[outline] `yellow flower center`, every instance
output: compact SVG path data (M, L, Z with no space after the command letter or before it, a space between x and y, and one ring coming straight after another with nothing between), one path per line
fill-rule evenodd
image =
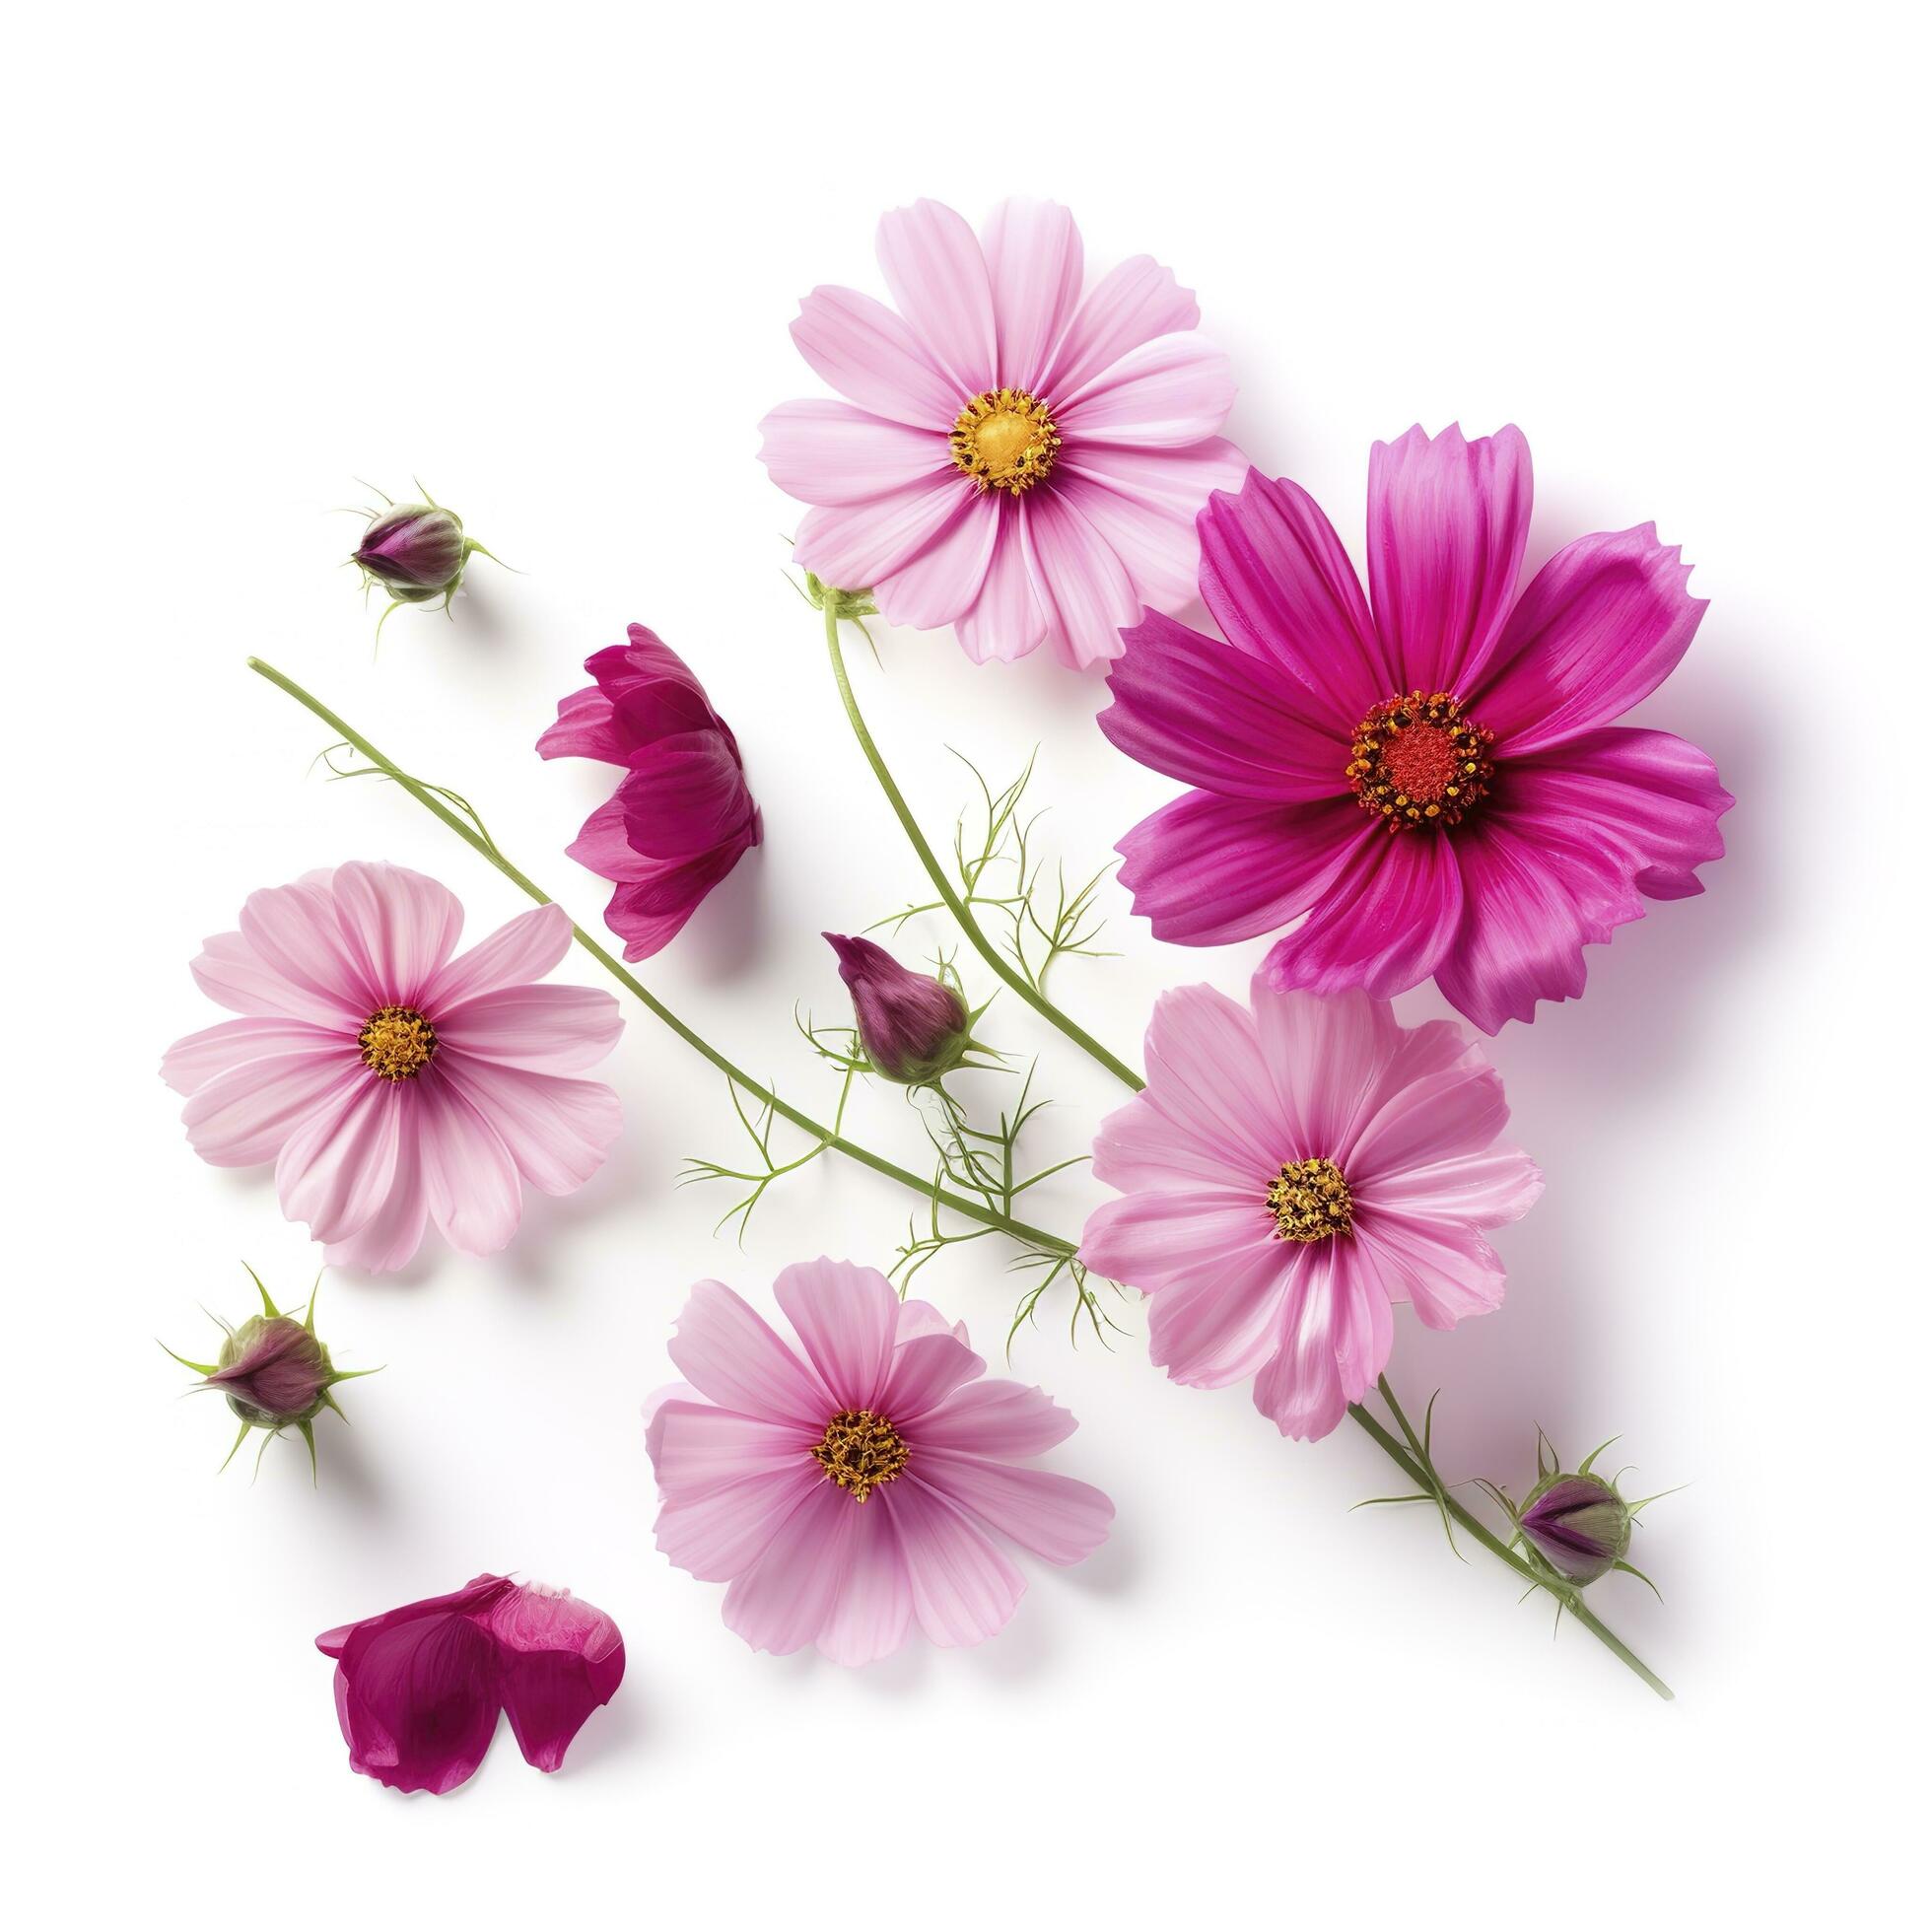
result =
M1453 695L1416 690L1374 706L1357 728L1345 774L1363 808L1380 815L1392 834L1416 825L1457 825L1487 793L1495 768L1489 756L1493 733L1467 718Z
M416 1008L387 1004L371 1015L357 1035L362 1061L379 1077L394 1082L415 1077L430 1061L437 1050L437 1036L431 1023Z
M983 392L970 400L957 418L949 438L954 463L965 473L976 478L981 489L1005 489L1016 497L1045 478L1052 468L1062 441L1045 402L1022 390L1003 388Z
M821 1442L810 1451L832 1483L849 1492L856 1502L865 1502L873 1488L896 1478L904 1470L910 1455L906 1444L887 1418L868 1409L839 1412L830 1418Z
M1323 1156L1285 1164L1268 1188L1267 1205L1276 1221L1277 1238L1308 1245L1334 1236L1352 1234L1352 1195L1339 1167Z

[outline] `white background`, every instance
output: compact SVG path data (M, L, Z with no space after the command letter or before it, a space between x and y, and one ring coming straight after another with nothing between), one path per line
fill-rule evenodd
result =
M14 25L8 87L9 958L9 1752L31 1923L759 1924L1645 1922L1862 1913L1905 1854L1904 1781L1922 1774L1923 951L1927 684L1921 165L1923 44L1903 9L1054 7L713 9L700 26L632 9L102 7ZM216 1479L227 1421L154 1347L213 1346L198 1305L243 1313L242 1256L297 1297L316 1257L257 1175L198 1164L154 1070L171 1039L215 1020L185 963L253 889L349 857L396 859L447 879L481 936L522 902L400 794L310 772L325 732L242 665L257 652L308 683L406 764L473 795L506 850L592 922L603 892L560 856L608 775L530 754L582 658L644 619L691 658L742 737L769 838L646 976L663 998L801 1102L826 1098L790 1014L841 1012L823 927L858 929L921 885L836 710L815 620L781 576L794 514L752 459L762 411L817 387L786 336L797 296L821 280L878 290L869 240L879 211L928 192L980 219L1009 190L1071 205L1094 270L1142 249L1177 267L1243 384L1231 431L1262 466L1311 486L1358 556L1367 445L1411 425L1523 426L1538 466L1531 566L1573 535L1655 518L1712 605L1686 665L1637 715L1706 746L1740 799L1708 887L1592 951L1588 995L1494 1044L1548 1197L1504 1237L1508 1306L1448 1338L1399 1318L1396 1382L1438 1406L1444 1467L1522 1483L1538 1418L1573 1456L1615 1430L1650 1487L1688 1481L1638 1536L1668 1604L1614 1578L1596 1604L1681 1690L1665 1708L1575 1628L1558 1638L1487 1556L1458 1564L1425 1512L1347 1512L1390 1479L1353 1429L1312 1448L1281 1442L1239 1391L1184 1392L1148 1368L1136 1305L1112 1353L1046 1322L1015 1359L1082 1418L1057 1463L1113 1493L1118 1536L1080 1571L1043 1569L1007 1634L974 1654L914 1650L865 1673L753 1655L719 1622L719 1596L657 1557L638 1414L688 1282L718 1273L764 1305L779 1266L817 1253L886 1258L908 1204L860 1171L822 1162L767 1205L740 1253L709 1233L724 1197L672 1188L682 1155L733 1151L723 1084L639 1010L611 1066L628 1124L608 1169L485 1264L430 1247L401 1279L326 1281L320 1325L345 1364L388 1363L324 1423L318 1492L295 1444ZM498 1567L572 1585L622 1622L630 1675L554 1779L527 1770L507 1734L460 1796L404 1801L347 1772L314 1632ZM1090 724L1104 691L1048 660L976 670L946 637L889 634L860 690L930 827L963 797L942 738L1004 773L1037 741L1055 846L1086 865L1174 787L1113 754ZM524 576L478 564L453 619L399 613L375 657L338 506L418 475ZM1109 886L1113 963L1066 969L1061 997L1128 1053L1159 987L1204 976L1238 992L1264 943L1205 954L1157 947ZM1077 1148L1114 1093L1005 1001L989 1034L1043 1055L1052 1145ZM1014 1296L988 1243L926 1277L995 1354ZM899 1096L868 1093L855 1119L882 1146L921 1144ZM1076 1177L1040 1214L1070 1230L1100 1190Z

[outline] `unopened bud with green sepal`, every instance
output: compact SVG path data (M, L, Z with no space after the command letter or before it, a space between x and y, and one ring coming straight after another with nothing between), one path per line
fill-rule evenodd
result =
M1658 1496L1626 1501L1614 1481L1595 1473L1594 1464L1612 1442L1602 1444L1573 1472L1565 1472L1541 1429L1538 1434L1538 1480L1520 1506L1498 1484L1483 1484L1510 1517L1518 1538L1534 1559L1567 1584L1581 1589L1616 1569L1634 1575L1654 1590L1652 1580L1626 1560L1634 1524L1641 1510Z

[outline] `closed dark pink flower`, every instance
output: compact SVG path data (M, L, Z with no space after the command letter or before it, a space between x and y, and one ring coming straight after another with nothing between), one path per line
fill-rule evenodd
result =
M824 932L838 957L840 974L851 996L859 1038L874 1070L887 1078L905 1085L926 1085L960 1065L970 1049L972 1017L958 989L933 976L918 974L900 964L885 948L868 939Z
M559 1769L571 1741L593 1710L608 1702L622 1681L625 1659L621 1635L607 1615L566 1593L484 1573L450 1595L429 1599L324 1632L316 1647L336 1661L335 1699L352 1768L394 1789L444 1794L465 1781L478 1767L492 1741L500 1713L507 1711L525 1760L542 1771Z
M735 736L712 707L701 683L681 658L645 626L632 624L627 646L606 648L586 661L594 684L560 701L557 722L540 736L536 747L543 758L585 757L621 766L625 773L612 798L588 817L569 854L617 887L606 908L606 923L625 942L625 958L634 961L656 953L675 936L706 896L762 838L761 817L747 788Z

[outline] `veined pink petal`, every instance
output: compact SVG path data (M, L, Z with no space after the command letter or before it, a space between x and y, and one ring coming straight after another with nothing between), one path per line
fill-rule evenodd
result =
M882 1506L891 1514L910 1579L914 1612L929 1640L942 1647L977 1644L998 1633L1010 1619L1025 1589L1025 1580L1012 1563L965 1514L909 1469L903 1477L877 1490L866 1506Z
M1454 1066L1416 1081L1390 1095L1344 1149L1351 1187L1371 1188L1377 1180L1399 1179L1442 1159L1468 1155L1491 1147L1507 1123L1508 1111L1500 1075L1472 1045Z
M729 872L744 854L759 843L759 836L741 834L700 857L680 863L656 862L639 876L619 882L606 908L606 924L625 940L624 955L631 962L656 954L676 936L712 889Z
M1181 448L1219 434L1236 394L1230 362L1226 354L1191 331L1166 335L1140 345L1053 402L1055 422L1070 443L1118 443L1143 448Z
M601 1083L474 1059L452 1048L439 1052L437 1066L446 1081L486 1121L509 1152L522 1178L543 1193L559 1198L578 1191L603 1164L622 1128L621 1106L614 1091Z
M1123 561L1065 492L1042 491L1021 502L1019 527L1037 599L1048 618L1049 635L1062 661L1078 668L1120 656L1120 627L1136 622L1141 603Z
M1021 515L1019 502L1000 492L994 507L998 523L984 582L973 606L954 620L960 645L976 662L1014 660L1031 653L1048 635L1048 616L1032 582L1019 527Z
M368 1079L353 1050L337 1049L327 1053L307 1052L248 1061L202 1083L181 1110L191 1147L205 1160L217 1166L253 1166L275 1158L287 1138L333 1097Z
M1273 1420L1284 1435L1310 1441L1332 1432L1346 1412L1347 1402L1337 1357L1338 1300L1336 1281L1340 1242L1330 1241L1311 1249L1299 1268L1282 1311L1277 1350L1257 1375L1253 1390L1256 1407Z
M929 430L948 431L967 398L943 374L905 321L877 300L847 288L819 287L804 298L790 333L812 370L844 396L870 413Z
M289 1219L308 1223L312 1238L326 1243L345 1239L367 1224L387 1201L395 1173L400 1113L416 1096L401 1093L400 1085L366 1074L330 1095L286 1140L277 1159L276 1180L282 1210Z
M1113 1280L1148 1293L1186 1281L1203 1269L1205 1256L1218 1256L1271 1240L1275 1229L1265 1205L1266 1190L1276 1171L1270 1167L1250 1176L1246 1185L1188 1186L1144 1189L1102 1204L1090 1213L1081 1236L1080 1259L1089 1269Z
M1041 389L1050 401L1077 392L1085 383L1144 342L1196 327L1200 313L1192 291L1180 287L1172 271L1145 254L1127 259L1101 279L1078 308L1041 379Z
M1446 1329L1471 1316L1491 1312L1502 1304L1506 1276L1499 1259L1479 1230L1452 1222L1377 1210L1362 1217L1357 1238L1386 1271L1400 1274L1400 1284L1390 1280L1391 1292L1405 1291L1418 1318L1429 1328Z
M1415 1037L1399 1027L1388 1004L1352 987L1327 997L1273 987L1265 965L1252 986L1255 1022L1265 1064L1272 1073L1276 1108L1287 1129L1278 1154L1281 1161L1324 1155L1339 1161L1352 1156L1359 1129L1376 1111L1390 1065Z
M863 1665L893 1653L904 1645L910 1629L913 1606L911 1584L892 1516L886 1509L867 1505L855 1508L845 1584L817 1633L817 1649L831 1661L844 1665Z
M449 1080L417 1082L419 1149L430 1216L450 1246L470 1256L493 1254L508 1244L520 1222L521 1193L517 1165L502 1138Z
M1284 670L1151 612L1125 635L1125 654L1109 672L1108 685L1115 703L1097 719L1103 734L1137 761L1224 796L1285 801L1348 796L1348 742L1316 719L1306 690Z
M1368 552L1370 594L1377 627L1393 656L1400 679L1383 697L1406 691L1467 693L1481 684L1514 600L1530 519L1533 490L1529 447L1514 425L1469 443L1454 425L1432 440L1417 425L1392 444L1376 443L1371 449L1368 485Z
M1083 444L1062 448L1056 468L1054 489L1078 509L1122 560L1142 603L1164 613L1182 608L1196 597L1200 543L1195 520L1212 491L1236 489L1247 467L1234 445L1216 436L1185 448L1145 449L1123 444Z
M775 1298L839 1410L879 1409L895 1347L899 1302L890 1282L878 1271L821 1257L817 1261L794 1264L781 1271L775 1281Z
M1283 1310L1293 1296L1298 1278L1311 1265L1307 1248L1276 1240L1261 1211L1265 1194L1257 1198L1259 1229L1245 1231L1240 1244L1199 1253L1194 1268L1155 1295L1148 1311L1149 1359L1182 1385L1208 1388L1224 1387L1262 1370L1278 1348Z
M969 514L976 504L972 484L955 468L862 504L809 510L800 523L794 547L794 562L835 587L854 589L871 586L908 565L944 531L954 518Z
M934 1306L916 1297L909 1297L899 1303L896 1334L898 1343L904 1343L928 1334L949 1334L970 1346L965 1322L949 1323Z
M1345 746L1372 706L1404 689L1394 660L1378 636L1352 566L1333 527L1313 499L1291 481L1273 481L1251 469L1237 495L1216 492L1199 517L1201 595L1225 636L1244 652L1286 672L1305 693L1305 714Z
M615 794L602 804L593 809L585 821L576 840L565 849L568 858L612 882L630 882L656 878L666 869L665 862L634 851L628 839L625 800Z
M815 1462L801 1453L796 1468L785 1473L746 1477L691 1497L667 1496L655 1525L656 1548L675 1565L703 1582L728 1582L751 1568L792 1515L825 1491L850 1504L850 1498L830 1484Z
M954 467L943 430L887 420L839 401L810 399L786 403L771 411L758 426L764 441L759 453L775 484L794 497L814 506L862 504Z
M972 608L981 591L1003 526L998 502L990 498L973 501L904 565L878 580L873 586L875 599L888 622L923 629L935 629L950 623Z
M912 1425L907 1439L915 1445L956 1449L980 1456L1013 1460L1042 1455L1071 1434L1076 1424L1071 1414L1037 1388L1002 1379L984 1379L964 1385Z
M399 865L351 862L334 870L332 889L345 948L362 967L365 982L381 997L377 1003L416 1004L455 949L463 923L462 907L451 892L435 880Z
M809 1426L815 1441L838 1405L815 1372L809 1370L743 1299L720 1281L703 1281L694 1286L681 1314L669 1352L680 1373L706 1398L738 1413Z
M1387 1365L1393 1344L1393 1313L1390 1294L1376 1258L1364 1244L1350 1239L1332 1243L1331 1291L1335 1298L1334 1339L1337 1370L1346 1402L1358 1402L1371 1390Z
M499 1646L500 1693L524 1760L540 1771L559 1769L569 1745L593 1711L610 1701L621 1683L625 1666L624 1646L616 1624L606 1614L566 1593L525 1586L501 1600L484 1616L484 1626Z
M1351 1183L1354 1199L1361 1208L1427 1219L1448 1220L1480 1228L1495 1227L1519 1219L1540 1197L1545 1184L1540 1170L1519 1148L1504 1144Z
M1080 236L1069 210L1052 202L1013 197L996 209L987 229L983 250L991 288L997 339L996 381L1034 393L1078 307L1083 275L1083 252Z
M1091 1485L1054 1472L1026 1468L945 1449L930 1449L920 1458L919 1475L926 1484L1020 1547L1058 1566L1080 1562L1105 1541L1115 1512L1111 1499Z
M1545 563L1507 618L1497 650L1469 708L1495 736L1498 753L1511 763L1615 720L1660 685L1684 656L1707 605L1687 593L1690 567L1681 563L1681 549L1659 544L1654 523L1575 540Z
M330 1267L347 1267L370 1273L389 1272L405 1267L417 1253L428 1221L427 1194L422 1179L417 1111L405 1105L398 1110L395 1163L386 1200L371 1218L352 1234L326 1245L325 1260Z
M805 1474L824 1480L808 1454L820 1438L818 1431L795 1423L765 1420L691 1400L672 1398L657 1405L647 1431L647 1445L661 1495L670 1500L691 1500L744 1480Z
M164 1055L161 1070L166 1083L184 1096L193 1093L211 1079L256 1060L293 1055L330 1054L340 1060L349 1041L342 1033L302 1021L270 1017L242 1018L217 1024L176 1041Z
M420 995L426 1007L439 1014L467 1000L541 978L560 962L571 945L571 922L562 907L548 903L512 919L483 941L447 962Z
M923 1335L899 1345L893 1352L877 1406L898 1426L913 1426L961 1386L984 1373L985 1360L954 1335Z
M281 1009L327 1025L347 1023L352 1031L391 996L369 980L364 961L343 937L328 873L250 894L240 915L241 938L273 975L305 997L306 1009L291 1005Z
M1121 882L1133 895L1133 911L1148 919L1156 939L1196 945L1222 944L1277 930L1327 893L1348 861L1361 815L1352 797L1290 803L1194 791L1181 795L1142 821L1119 842Z
M724 1600L723 1621L754 1649L787 1655L813 1641L832 1615L847 1578L857 1537L859 1516L877 1502L875 1497L862 1504L835 1485L820 1479L801 1502L781 1522L760 1554L730 1582Z
M579 757L620 765L628 764L630 738L619 726L611 701L599 688L592 686L567 695L558 701L558 720L541 733L534 748L546 760L561 757Z
M351 1038L371 1011L336 994L324 994L291 980L262 958L240 932L228 932L205 938L202 951L189 965L199 990L220 1005L253 1018L292 1018Z
M1144 1045L1150 1087L1140 1098L1172 1123L1178 1135L1226 1164L1232 1177L1258 1176L1264 1189L1280 1164L1280 1118L1273 1084L1260 1055L1253 1013L1214 989L1202 985L1168 990L1156 1002Z
M501 988L438 1010L434 1019L440 1045L500 1066L553 1073L578 1072L606 1057L623 1031L623 1018L614 997L598 989L565 985L526 984Z
M952 380L957 391L953 414L972 396L992 386L998 360L996 324L986 259L970 225L953 210L935 201L926 198L882 216L876 238L877 259L898 309L932 361Z

